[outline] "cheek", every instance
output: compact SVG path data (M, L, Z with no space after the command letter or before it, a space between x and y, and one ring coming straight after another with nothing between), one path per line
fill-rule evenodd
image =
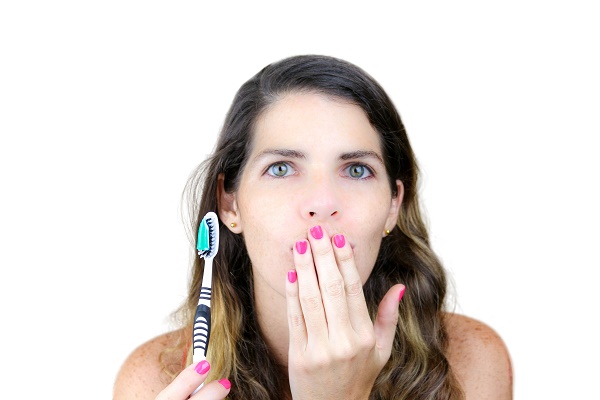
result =
M383 237L387 215L387 209L381 207L376 211L372 208L361 213L362 218L356 219L353 227L355 246L355 259L357 268L364 284L371 273L378 256L379 251Z
M360 246L355 250L355 259L357 268L363 284L366 282L372 271L377 258L381 242L381 238L376 238L372 235L370 238L364 239Z
M286 222L285 207L285 200L272 196L267 195L259 196L254 195L251 201L241 202L239 212L244 236L248 239L254 239L264 242L267 246L270 239L280 237L286 226Z
M261 275L279 275L279 270L286 272L293 266L293 256L290 250L289 241L289 219L283 211L285 204L281 201L273 201L271 196L258 196L257 201L247 202L242 202L239 209L244 239L255 272Z

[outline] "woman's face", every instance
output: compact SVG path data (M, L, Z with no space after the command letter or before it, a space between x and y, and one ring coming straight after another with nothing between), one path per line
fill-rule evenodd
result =
M229 200L229 212L221 212L221 217L228 226L235 221L234 232L243 234L253 268L255 289L285 296L285 282L288 271L294 268L292 248L298 240L306 239L310 227L319 225L331 236L342 232L354 250L358 270L364 283L372 271L385 230L395 226L402 196L402 183L397 180L398 196L393 198L384 164L379 135L370 124L361 107L313 93L296 93L286 95L269 108L257 122L252 149L242 173L238 190Z

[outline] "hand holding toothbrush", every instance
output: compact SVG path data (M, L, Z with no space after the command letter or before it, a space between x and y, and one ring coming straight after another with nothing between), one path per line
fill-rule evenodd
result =
M211 365L206 360L211 328L211 317L210 312L212 288L212 262L218 251L219 243L219 231L218 218L214 212L208 212L201 221L199 226L197 244L198 255L205 259L204 271L201 289L193 327L193 363L180 373L177 378L158 395L157 400L196 399L222 399L228 394L231 387L231 383L226 378L203 385Z
M286 289L289 331L289 352L288 367L291 390L294 399L324 399L331 400L368 399L376 378L390 357L398 319L398 304L405 290L403 285L395 285L389 290L380 303L375 324L371 321L362 289L362 283L354 259L353 251L343 235L336 235L330 239L320 226L310 228L308 239L297 242L294 251L295 270L289 272Z
M224 399L230 393L231 383L226 378L208 383L194 394L193 393L199 386L203 384L210 370L210 365L206 360L201 362L192 364L185 369L164 389L159 394L155 400L182 400L186 399L197 400L217 400Z

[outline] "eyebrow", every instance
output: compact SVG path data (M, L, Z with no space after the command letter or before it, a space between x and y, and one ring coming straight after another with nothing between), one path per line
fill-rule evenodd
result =
M381 164L385 164L384 163L380 155L373 151L359 150L357 151L350 152L346 153L343 153L340 157L341 160L351 160L355 159L374 158L378 160Z
M303 153L295 150L289 149L267 149L258 154L254 159L254 161L258 160L268 155L276 155L288 158L306 159L306 155Z
M259 159L268 155L276 155L289 158L302 159L307 159L305 153L296 150L288 149L267 149L258 154L254 159L254 161L259 160ZM356 151L342 153L339 158L341 160L353 160L358 159L373 158L377 160L384 165L384 163L380 155L373 151L367 150L358 150Z

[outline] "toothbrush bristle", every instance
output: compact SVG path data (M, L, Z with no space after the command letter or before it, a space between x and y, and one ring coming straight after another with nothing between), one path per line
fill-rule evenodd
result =
M200 224L197 241L197 251L202 252L210 249L210 237L209 228L207 224L205 219L203 219Z
M215 213L209 211L203 219L200 228L197 249L200 256L204 258L211 258L215 256L218 250L218 221Z

